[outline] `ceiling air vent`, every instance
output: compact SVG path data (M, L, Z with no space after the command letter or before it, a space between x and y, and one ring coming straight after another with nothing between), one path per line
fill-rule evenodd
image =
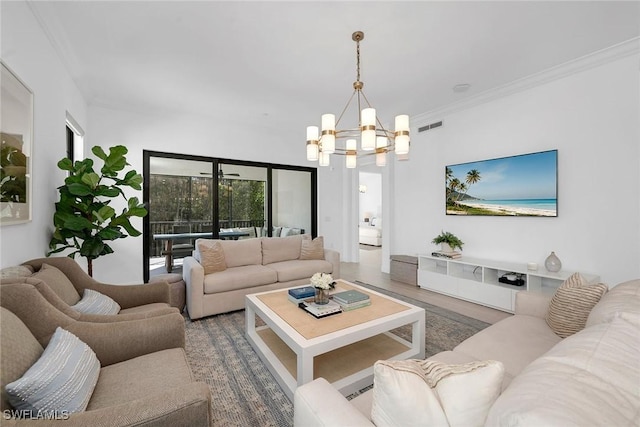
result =
M439 127L443 126L443 121L439 121L428 125L423 126L419 128L418 127L418 132L422 132Z

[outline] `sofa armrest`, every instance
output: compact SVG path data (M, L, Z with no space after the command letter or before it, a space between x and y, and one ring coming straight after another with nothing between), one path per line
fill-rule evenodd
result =
M186 303L188 312L191 319L194 320L203 317L204 276L204 269L200 263L193 257L185 257L183 260L183 277L186 287Z
M83 322L99 322L104 323L131 320L141 319L173 313L179 313L178 309L174 307L167 307L139 312L111 315L99 315L83 313L77 311L61 299L46 283L39 279L35 279L31 277L23 278L23 282L33 285L48 302L65 315L75 320Z
M171 304L171 289L166 281L152 283L131 285L115 285L105 284L97 282L93 283L88 283L86 287L106 295L114 300L124 309L154 303L162 303Z
M138 399L119 405L90 410L70 415L68 419L58 421L34 420L21 420L15 419L3 420L2 426L30 426L59 425L67 427L82 427L94 425L107 425L115 427L136 426L161 426L166 427L179 426L210 427L210 391L204 383L191 383L172 388L162 393L148 396L142 396Z
M332 277L339 280L341 271L340 270L340 254L337 250L329 249L324 248L324 254L325 260L330 262L333 266Z
M331 426L375 426L372 422L360 412L341 394L323 378L319 378L311 382L297 388L294 394L294 427Z
M515 308L515 315L527 315L542 318L546 318L551 297L541 293L526 291L520 291L516 293Z
M143 355L171 348L184 348L185 344L184 318L180 313L176 313L144 319L108 323L74 322L63 328L75 335L95 352L102 366L106 366Z

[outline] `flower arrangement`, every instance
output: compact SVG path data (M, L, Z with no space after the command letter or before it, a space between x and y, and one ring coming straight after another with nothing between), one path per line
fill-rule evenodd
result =
M335 286L335 282L331 275L327 273L315 273L310 280L311 285L316 288L323 289L333 289Z

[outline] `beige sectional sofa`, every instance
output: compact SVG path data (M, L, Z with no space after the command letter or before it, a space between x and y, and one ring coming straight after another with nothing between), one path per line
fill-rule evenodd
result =
M185 257L183 264L183 276L186 286L187 311L192 320L211 315L243 309L246 295L254 293L307 284L311 276L317 272L331 273L335 279L340 278L340 253L330 249L323 249L320 259L300 259L304 241L311 242L310 235L294 235L285 237L273 238L266 237L241 240L225 240L199 239L196 243L196 249L192 257ZM201 261L199 244L220 244L224 253L224 270L206 274Z
M515 315L496 323L464 341L451 351L440 352L429 359L452 364L461 364L473 361L495 360L503 363L505 373L502 385L503 392L490 407L485 426L532 426L640 425L640 280L634 280L614 286L591 310L584 329L564 339L556 335L545 322L551 296L522 291L516 295ZM320 378L298 388L294 397L295 412L294 426L321 426L372 425L373 389L348 401L324 379ZM408 397L416 391L407 389Z

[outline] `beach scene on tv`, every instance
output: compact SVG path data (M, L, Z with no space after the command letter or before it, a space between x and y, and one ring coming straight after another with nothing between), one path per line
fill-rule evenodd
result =
M446 166L445 171L446 215L483 215L524 216L557 217L557 150L548 151Z

